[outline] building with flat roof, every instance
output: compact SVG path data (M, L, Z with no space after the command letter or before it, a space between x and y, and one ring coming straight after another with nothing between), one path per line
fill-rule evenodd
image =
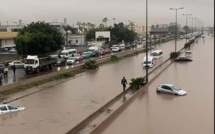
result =
M0 48L9 47L14 47L15 46L14 39L17 35L19 33L15 32L0 32Z

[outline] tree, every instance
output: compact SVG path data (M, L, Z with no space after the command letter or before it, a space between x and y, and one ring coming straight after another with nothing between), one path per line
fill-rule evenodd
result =
M20 55L45 55L48 53L54 52L60 49L64 43L64 39L63 34L58 31L47 23L43 22L34 22L26 26L20 31L15 39L16 49Z
M105 23L105 27L107 27L106 22L107 24L108 18L106 17L102 19L102 22Z
M184 26L183 29L185 31L188 33L190 32L190 27L188 26Z

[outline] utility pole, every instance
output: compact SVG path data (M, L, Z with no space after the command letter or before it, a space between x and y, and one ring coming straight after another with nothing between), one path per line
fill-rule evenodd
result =
M170 10L175 10L176 12L176 19L175 32L175 53L177 51L176 46L177 48L177 36L178 30L177 26L178 28L177 23L177 10L183 9L183 7L179 7L181 8L170 8Z

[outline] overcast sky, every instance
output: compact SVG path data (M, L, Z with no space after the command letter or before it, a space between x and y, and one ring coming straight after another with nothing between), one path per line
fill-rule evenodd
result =
M121 22L127 24L130 20L139 25L145 25L146 11L146 0L0 0L0 21L2 25L9 24L13 25L21 19L23 23L28 24L32 22L39 21L51 22L57 19L57 21L63 21L64 18L68 18L67 19L68 24L77 26L76 25L78 21L83 22L90 22L99 25L102 21L103 18L107 17L108 19L107 25L113 25L113 18L117 18L115 20L116 23ZM178 11L178 23L182 25L186 25L186 17L181 14L192 14L193 17L196 17L203 22L205 26L214 26L214 0L148 0L148 24L168 24L171 22L175 22L176 14L175 10L171 10L168 8L175 8L184 7L184 9ZM188 25L192 26L191 25L191 19L188 19Z

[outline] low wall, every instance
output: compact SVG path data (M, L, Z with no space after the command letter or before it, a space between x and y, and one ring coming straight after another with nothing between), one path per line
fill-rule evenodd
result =
M1 85L0 92L1 92L15 88L31 83L37 81L50 78L57 75L69 72L79 70L77 69L82 69L84 65L84 63L81 64L77 66L75 66L72 68L59 71L52 72L47 74L35 77L28 79L23 80L10 84L2 86ZM142 48L138 48L140 49L135 49L119 53L113 54L120 58L121 57L131 54L135 53L137 51L141 51L144 49ZM106 62L111 59L109 58L112 56L106 56L106 57L98 59L99 60L96 60L98 64Z

